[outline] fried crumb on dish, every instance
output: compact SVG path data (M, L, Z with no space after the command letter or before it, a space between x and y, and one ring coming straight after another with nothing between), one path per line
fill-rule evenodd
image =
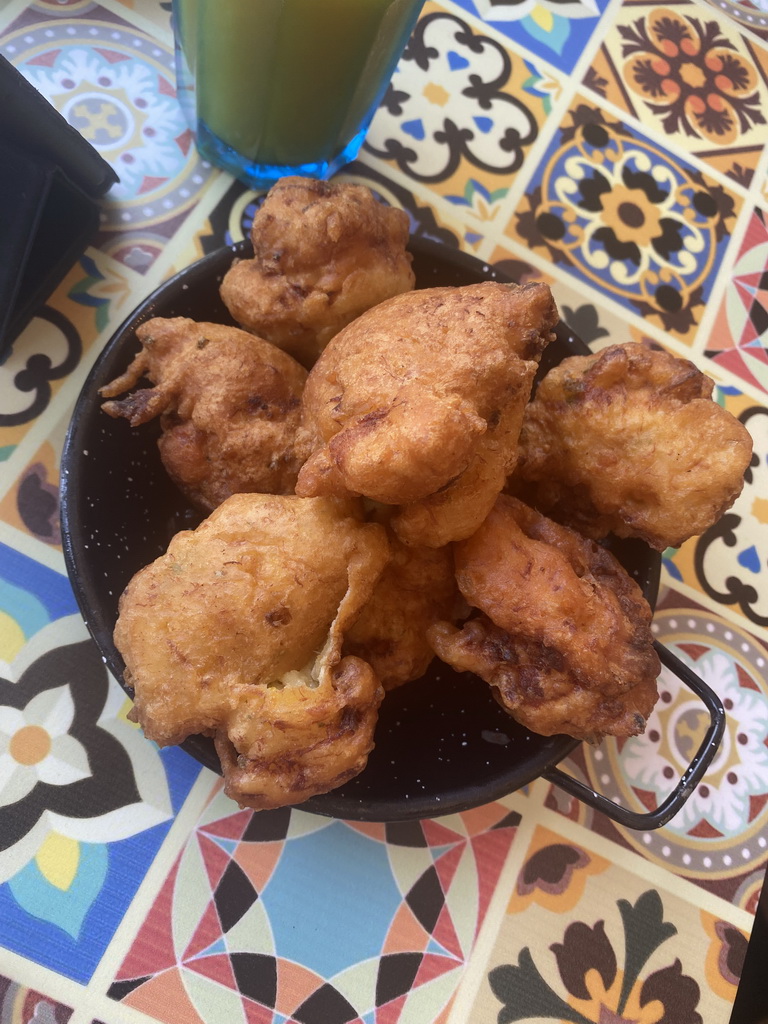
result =
M168 474L193 503L204 511L210 511L234 493L255 491L282 494L293 493L300 464L293 448L300 415L300 401L307 373L295 360L269 343L237 328L183 318L156 318L143 323L135 333L143 346L124 374L99 390L102 397L109 398L101 408L114 417L125 417L133 427L160 416L162 432L158 442L161 459ZM144 375L154 386L137 390L120 400L114 398L135 387Z
M352 502L242 493L226 500L195 530L176 534L166 553L134 576L122 596L113 638L126 664L125 683L135 688L136 715L147 737L162 745L177 744L196 732L213 736L222 762L226 793L243 806L260 809L300 803L315 794L326 792L359 773L366 765L383 690L369 664L340 652L349 626L369 598L390 554L382 526L364 522Z
M457 580L465 599L480 612L460 629L449 623L438 623L427 631L430 642L440 658L458 671L471 671L489 683L502 706L526 728L543 735L566 734L581 740L597 741L605 735L628 736L642 733L658 696L656 681L660 668L650 632L651 610L638 587L612 555L593 541L549 520L508 495L501 495L487 519L472 538L454 545Z
M305 495L363 496L385 504L409 506L392 525L406 543L438 546L471 533L487 514L517 456L517 430L542 351L552 338L558 314L548 286L539 283L520 287L494 281L465 286L426 289L394 297L363 314L333 339L311 371L302 401L302 421L297 447L307 459L299 474L296 492Z
M331 338L365 310L390 297L415 287L411 255L405 250L409 237L409 221L406 212L380 203L366 186L286 176L270 189L252 224L253 258L236 262L224 277L220 290L223 301L237 323L290 353L309 368Z
M376 583L372 595L347 633L343 651L359 657L371 665L385 690L389 691L423 676L434 658L434 653L427 640L427 628L441 619L452 621L463 604L455 579L452 554L449 548L407 547L389 532L391 559ZM378 521L387 522L391 517L379 509Z
M690 362L636 343L611 346L594 355L569 357L546 374L527 409L520 438L521 458L509 489L546 514L597 540L612 533L620 537L639 537L658 550L679 546L688 538L699 535L716 522L740 494L752 451L752 440L744 425L712 399L713 382Z

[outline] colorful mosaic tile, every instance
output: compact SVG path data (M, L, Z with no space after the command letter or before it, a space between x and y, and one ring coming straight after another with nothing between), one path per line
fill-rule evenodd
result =
M756 207L752 212L739 252L727 281L724 300L711 330L705 355L762 391L768 393L768 214Z
M60 461L64 437L71 413L68 408L48 437L30 457L25 467L20 468L6 494L0 498L0 520L46 544L61 549L61 531L59 517L59 499Z
M758 911L765 881L765 864L749 873L743 878L738 880L738 884L734 889L731 901L734 906L739 906L754 916Z
M718 392L727 407L742 420L752 436L754 448L751 465L746 472L744 489L734 504L719 521L700 537L687 543L678 551L665 552L666 565L672 576L697 588L711 600L744 616L745 622L757 635L768 638L768 498L768 409L755 403L734 388L719 387Z
M677 873L690 879L727 900L754 912L762 880L762 870L768 850L768 755L764 741L768 725L768 648L758 643L753 636L694 603L684 603L671 591L657 608L653 623L654 637L669 648L720 696L726 711L726 735L704 779L672 820L659 830L639 832L610 824L604 815L593 813L553 788L546 799L550 807ZM607 738L597 747L584 746L566 762L569 772L612 800L640 809L657 806L668 795L686 769L710 722L703 704L665 667L659 679L660 699L643 736L620 742Z
M748 187L768 139L765 111L768 107L768 50L741 33L736 25L686 0L677 0L661 5L644 0L628 0L620 7L585 80L588 87L641 121L644 126L670 137L681 150L694 154L744 187Z
M733 194L669 154L654 142L577 97L565 120L552 139L507 230L515 240L568 269L571 274L686 342L691 341L726 249L739 203Z
M607 345L631 341L641 343L646 340L642 330L627 323L626 319L598 301L582 287L578 288L556 279L550 274L513 254L502 246L498 246L491 254L490 261L519 284L528 281L543 281L550 285L562 319L576 336L596 352Z
M655 833L630 833L541 780L503 802L437 820L388 826L340 822L289 809L256 814L238 810L181 750L157 750L126 717L130 704L108 675L83 625L67 580L43 565L58 557L58 464L67 416L60 391L83 376L98 347L156 280L159 256L166 272L247 234L261 196L201 165L174 99L169 0L11 0L0 14L0 51L12 59L120 172L122 181L103 205L103 229L0 368L0 528L41 563L0 544L0 941L17 979L0 979L0 1023L65 1024L73 1012L56 1001L56 972L79 1021L158 1021L187 1024L447 1024L474 999L462 1021L726 1022L747 941L738 925L757 907L768 850L765 736L768 725L768 588L768 422L766 410L735 387L719 387L715 396L752 430L756 450L744 493L717 528L665 556L664 588L657 605L656 634L722 694L728 710L727 736L703 785L673 822ZM766 46L698 0L670 0L658 9L641 0L430 0L359 158L338 177L368 184L381 198L408 211L412 231L482 255L520 280L549 280L565 320L593 347L668 332L676 352L688 344L703 369L725 368L765 395L767 219L752 209L745 236L731 242L745 194L766 205ZM580 745L566 764L585 784L641 806L659 799L704 728L700 708L664 673L662 699L641 744ZM211 796L199 820L161 844L197 779L193 798ZM663 103L628 75L647 58L666 83ZM697 115L697 74L707 79L709 107ZM668 32L689 31L673 54ZM635 30L638 53L624 53Z
M464 220L459 210L449 210L427 192L425 197L416 196L407 189L368 165L364 158L346 167L341 178L354 181L367 186L385 202L405 210L409 217L411 233L471 252L483 236Z
M548 74L501 45L496 39L483 35L456 15L428 2L369 130L363 152L382 158L414 181L428 184L432 190L466 212L476 215L475 195L482 199L481 214L505 197L512 177L519 171L549 111L552 97L562 88Z
M0 463L11 458L31 427L45 412L64 381L97 356L99 344L105 342L135 300L138 277L135 272L96 249L89 248L77 261L31 323L15 341L0 367L0 376L5 388L6 405L0 413ZM0 519L49 544L60 545L58 493L60 456L71 412L69 407L49 428L48 437L33 453L29 453L26 465L17 465L17 472L9 490L3 494L0 487Z
M566 74L570 73L593 34L607 5L607 0L500 0L455 0L458 6L482 19L489 26L509 37L516 46L521 46L547 61Z
M655 636L696 672L720 696L727 713L726 735L703 783L698 786L669 825L662 830L627 837L645 856L677 867L693 878L726 876L754 868L764 860L768 849L768 753L763 741L768 727L767 653L747 633L706 612L694 614L670 610L657 613L653 626ZM614 742L586 752L588 774L613 798L620 796L626 802L639 793L642 801L657 805L670 793L702 739L710 718L696 697L664 667L659 680L660 699L643 736L630 739L621 748Z
M77 608L74 596L66 578L0 543L0 669L7 675L10 663L21 653L25 645L43 627L63 617L72 615Z
M747 938L738 928L685 902L679 895L652 886L631 872L562 835L540 827L535 832L488 961L485 978L471 1011L470 1020L528 1021L550 1019L577 1024L632 1020L726 1021L728 1017L746 952Z
M11 1024L66 1024L72 1014L72 1009L30 988L25 987L3 976L0 976L0 1019Z
M42 93L116 171L120 179L102 203L101 236L96 241L113 255L141 273L150 267L162 247L184 221L215 172L199 158L176 96L173 48L128 24L106 9L96 6L73 24L57 19L35 21L32 8L5 32L0 51Z
M0 941L2 945L76 980L88 980L199 771L200 767L176 747L160 752L125 718L131 704L109 675L78 613L67 579L0 545L0 902Z
M62 380L75 370L80 363L84 342L77 325L63 312L53 306L46 306L39 310L33 322L16 340L0 366L0 373L6 380L5 393L10 399L0 413L0 459L5 460L10 457L36 418L44 412Z
M61 533L59 519L59 498L58 481L60 452L55 450L49 443L44 443L19 477L15 479L10 489L0 503L0 519L19 529L27 531L37 539L56 547L61 548Z
M93 354L94 346L109 323L115 323L133 301L131 289L136 280L133 272L94 249L88 249L72 267L57 288L0 362L0 376L4 390L4 404L0 412L0 463L10 457L35 420L43 414L64 380L77 370L84 358Z
M235 810L222 795L211 803L160 893L110 989L111 996L164 1021L205 1022L228 1011L254 1022L302 1021L306 1024L396 1024L423 1024L425 1004L435 1013L450 1001L481 926L495 884L521 818L498 803L439 820L384 826L332 821L291 809L257 813Z

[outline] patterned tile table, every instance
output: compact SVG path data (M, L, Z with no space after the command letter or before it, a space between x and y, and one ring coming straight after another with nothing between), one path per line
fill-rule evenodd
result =
M0 1020L25 1024L219 1024L448 1024L529 1021L725 1024L730 1015L768 859L768 41L761 5L678 0L429 0L357 160L342 173L408 212L414 232L469 251L518 277L548 280L566 320L593 347L617 340L645 341L693 360L716 381L716 400L744 422L754 439L754 456L741 497L718 525L678 550L667 550L653 630L718 692L728 713L725 740L703 783L667 827L646 833L623 829L541 780L488 806L406 825L365 825L316 817L302 810L244 813L222 795L218 779L178 749L155 749L128 719L129 704L89 640L65 574L58 521L59 463L66 426L85 375L115 328L139 301L172 272L247 232L260 197L200 160L176 100L168 3L157 0L7 0L0 9L0 50L116 168L121 180L103 202L100 232L0 366ZM659 704L643 738L576 751L566 769L608 796L663 799L704 731L701 709L664 671ZM48 733L44 757L14 759L13 737L30 725Z

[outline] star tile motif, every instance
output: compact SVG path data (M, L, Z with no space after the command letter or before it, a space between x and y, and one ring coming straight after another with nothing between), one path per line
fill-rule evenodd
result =
M331 821L288 809L259 813L231 812L231 806L221 797L214 800L171 872L109 992L139 1010L151 999L156 1016L158 992L167 992L169 1023L179 1011L178 993L182 987L190 1020L204 1019L213 984L228 991L250 1021L296 1021L305 1024L395 1024L417 1024L418 991L428 988L446 1005L457 984L476 937L505 856L515 836L520 816L498 804L447 819L384 826Z

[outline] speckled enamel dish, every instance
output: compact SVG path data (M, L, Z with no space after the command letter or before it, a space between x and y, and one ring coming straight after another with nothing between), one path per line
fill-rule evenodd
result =
M630 827L655 828L671 818L701 776L715 752L722 730L722 706L704 684L662 648L659 654L707 703L712 723L699 752L670 798L653 814L636 813L608 802L554 767L578 744L568 736L542 737L521 728L498 706L485 683L468 674L460 675L436 661L426 677L389 693L382 707L373 751L365 772L341 788L305 802L303 809L334 817L370 821L395 821L437 816L485 803L521 788L542 775ZM186 316L198 320L233 323L218 295L219 283L235 256L248 255L246 242L211 254L174 277L143 302L112 338L90 373L75 408L62 459L61 517L66 564L83 617L110 670L122 684L124 664L111 639L120 595L133 574L164 552L175 531L196 526L200 518L166 476L157 453L157 422L135 429L101 412L98 389L123 371L139 347L134 335L136 326L152 317ZM465 284L485 279L505 279L476 258L428 240L413 237L411 244L418 287ZM623 541L613 544L614 553L637 580L652 605L656 599L661 557L639 541ZM569 355L587 352L586 346L561 324L555 341L546 349L542 371ZM221 770L211 739L193 736L182 745L188 753L213 771Z

